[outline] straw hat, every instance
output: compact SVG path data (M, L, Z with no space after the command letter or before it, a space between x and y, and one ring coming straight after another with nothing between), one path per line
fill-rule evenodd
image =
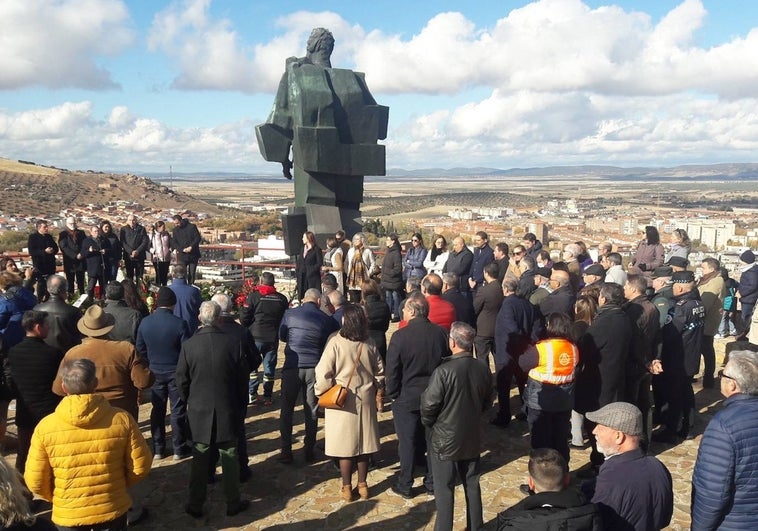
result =
M88 308L78 322L77 327L80 332L85 335L91 337L100 337L109 333L113 328L115 324L115 319L113 315L104 312L102 308L96 304Z

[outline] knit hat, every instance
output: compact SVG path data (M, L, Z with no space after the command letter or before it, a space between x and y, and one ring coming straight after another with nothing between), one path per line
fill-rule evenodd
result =
M169 288L165 286L161 286L159 290L157 296L156 303L156 307L168 307L175 306L177 302L176 294Z
M597 264L593 264L584 269L583 274L588 275L592 275L601 277L605 278L606 270L601 265Z
M115 324L115 319L113 315L106 313L99 305L91 305L85 312L78 322L77 327L80 332L86 336L91 337L99 337L107 335L113 328Z
M695 277L693 271L678 271L673 274L671 279L672 283L690 283L695 281Z
M671 277L673 273L672 267L668 266L660 266L653 271L652 276L653 279L664 277Z
M755 254L751 251L753 250L748 249L741 254L739 258L740 260L741 261L747 264L753 264L755 261Z
M689 264L688 260L682 257L678 256L672 256L667 263L667 265L674 267L686 268Z
M596 411L586 413L586 418L591 421L632 436L641 436L643 432L642 417L642 413L635 405L625 402L614 402L603 407Z

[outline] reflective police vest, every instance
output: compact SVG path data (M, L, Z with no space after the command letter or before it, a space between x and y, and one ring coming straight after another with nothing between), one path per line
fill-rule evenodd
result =
M575 368L579 360L579 350L571 341L560 338L553 338L537 342L535 346L539 355L538 365L529 371L529 377L539 382L556 385L568 384L575 380Z

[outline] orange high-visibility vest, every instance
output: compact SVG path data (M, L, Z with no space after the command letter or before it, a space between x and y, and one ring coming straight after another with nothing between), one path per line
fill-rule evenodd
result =
M560 338L554 338L540 341L535 346L539 355L538 365L529 371L528 376L538 382L559 385L573 382L575 377L575 368L579 360L579 350L571 341Z

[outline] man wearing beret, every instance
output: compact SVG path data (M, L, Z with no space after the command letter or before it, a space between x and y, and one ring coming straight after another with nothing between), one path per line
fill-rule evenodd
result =
M700 357L702 342L702 333L705 317L705 308L695 287L695 279L692 271L680 271L672 274L673 307L669 310L666 323L662 328L662 344L663 388L668 404L668 408L663 419L664 428L653 435L652 440L657 442L674 443L677 436L688 439L694 413L694 395L690 379L699 372Z
M643 433L642 412L632 404L624 402L614 402L586 415L587 419L597 424L593 431L597 441L598 450L605 455L605 461L601 467L597 478L582 485L582 491L593 503L597 504L602 516L603 528L610 531L631 529L638 530L659 530L669 525L673 511L673 500L672 479L668 470L657 458L645 455L640 446L640 439Z
M152 388L151 398L152 406L150 420L153 450L156 459L167 457L165 419L167 406L170 400L170 421L172 430L173 453L175 461L190 456L191 450L187 444L186 415L186 402L181 398L175 382L175 374L182 343L192 335L185 320L172 314L178 298L170 288L163 286L158 290L155 312L142 320L137 331L136 347L140 356L149 360L150 367L155 376L155 382Z

